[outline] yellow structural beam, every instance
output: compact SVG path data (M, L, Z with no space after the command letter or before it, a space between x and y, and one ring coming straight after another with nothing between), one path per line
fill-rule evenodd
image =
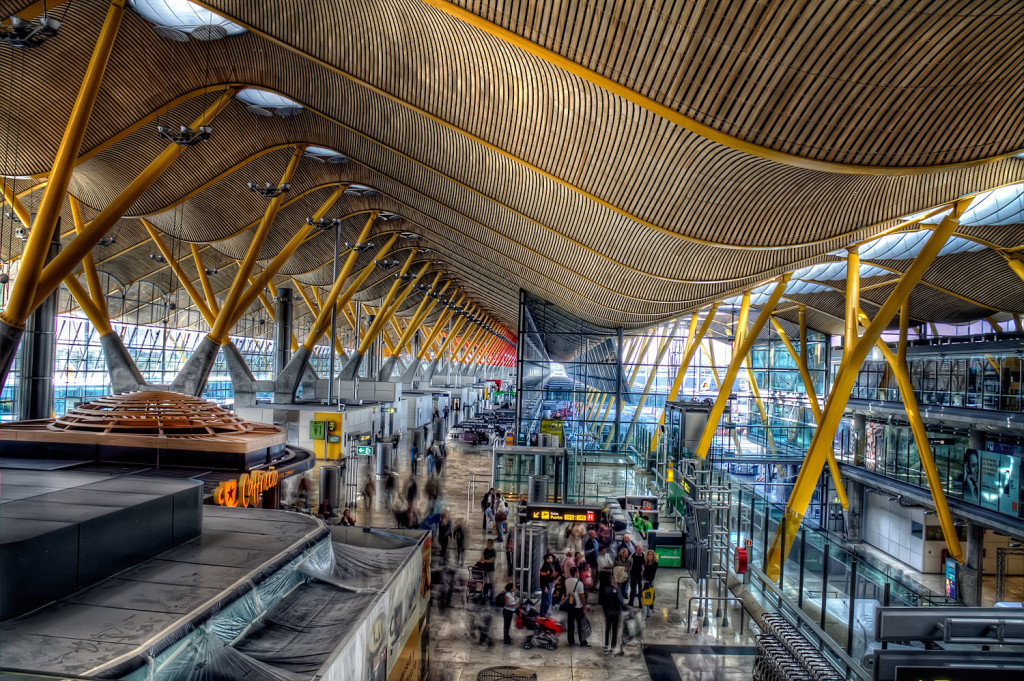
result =
M878 338L875 343L895 375L915 441L919 456L928 482L929 488L948 549L949 555L962 564L965 559L943 489L942 480L931 451L927 431L922 419L913 386L905 363L901 364L897 355L893 354L885 342ZM861 313L860 318L867 327L871 323L867 316Z
M642 392L632 416L624 440L628 444L635 429L640 415L646 404L647 399L655 381L657 373L665 354L675 337L679 324L679 318L675 318L667 335L661 341L657 350L653 364L648 373Z
M91 299L109 321L109 314L106 301L106 292L100 283L94 259L90 251L82 260L83 269L85 273ZM78 200L74 197L68 196L76 233L80 233L84 227L85 223Z
M108 312L105 305L99 308L73 274L67 277L64 283L82 311L97 330L100 336L104 336L112 332Z
M226 340L231 327L238 317L248 306L240 307L246 282L253 270L260 252L283 202L285 194L280 192L270 200L259 226L250 241L247 250L225 298L222 313L218 316L209 336L213 341L223 344ZM304 145L298 145L295 150L280 180L280 184L290 184L293 176L302 158L305 149Z
M387 322L394 319L394 315L408 297L414 291L416 286L429 268L430 263L424 263L415 277L408 283L403 291L395 301L389 305L389 297L385 298L366 337L360 347L365 343L367 348L373 339L374 328L377 334L383 331ZM392 291L401 284L401 278L408 270L413 258L418 253L417 249L413 249L408 258L406 265L392 286ZM385 344L393 355L396 350L396 346L386 339ZM388 295L394 295L390 291Z
M207 305L211 312L215 315L219 314L219 306L214 292L200 254L200 249L196 243L190 243L190 249L199 277L200 282L205 296Z
M790 495L784 519L777 530L766 558L765 573L773 580L778 578L779 568L794 541L815 488L854 386L861 366L868 352L900 309L909 299L910 294L937 256L943 246L959 225L959 217L970 202L965 199L957 202L951 212L940 222L906 272L882 305L874 319L865 330L852 351L844 353L822 416L822 421L816 430L804 461Z
M326 331L329 326L330 310L336 305L343 306L349 302L354 294L358 292L377 265L372 262L368 264L342 294L341 290L358 254L354 250L347 259L342 271L324 300L320 312L303 345L307 350L311 351L319 339ZM379 259L388 253L398 238L398 234L394 233L377 252L375 259Z
M844 354L850 352L857 342L858 332L858 313L860 301L860 278L859 274L860 260L858 247L854 246L848 249L845 300L845 313Z
M208 307L205 301L192 284L189 278L174 255L162 240L158 230L147 219L141 219L142 223L160 252L180 282L185 291L207 323L212 327L215 322L215 317Z
M426 317L438 300L425 294L415 311L410 322L396 344L396 353L400 354L413 337L415 333L421 326ZM439 291L437 287L444 272L438 270L431 285L430 291L437 292L438 295L443 294L451 282L446 282Z
M226 342L229 330L267 287L273 288L273 278L305 241L307 235L313 231L316 222L323 218L342 195L345 185L339 185L335 190L323 203L313 215L310 221L305 222L292 236L281 251L268 263L258 277L251 281L248 288L241 286L242 290L233 309L226 298L224 307L217 319L216 329L210 332L211 340L220 343ZM369 219L364 227L363 234L367 234L378 214L371 210ZM244 263L239 263L239 273L244 269ZM248 281L248 274L244 280ZM223 337L217 334L224 333Z
M367 332L361 340L356 353L363 356L377 337L387 320L387 311L390 305L402 283L401 277L406 276L419 249L413 248L384 298Z
M173 162L183 150L181 146L171 143L105 208L94 218L88 222L81 232L41 271L33 302L27 312L34 310L48 296L110 229ZM209 125L220 111L229 103L234 93L234 89L228 89L191 124L192 130ZM8 324L22 326L25 318L18 319L6 309L1 315Z
M768 299L762 307L753 325L746 333L743 341L738 348L734 346L732 359L721 383L718 395L710 413L705 427L695 452L699 458L705 458L709 452L713 437L723 414L731 389L735 382L742 361L750 350L784 292L791 275L787 272L779 280Z
M666 399L666 403L677 399L690 363L698 350L703 339L713 322L719 303L715 302L710 307L703 323L695 335L696 322L698 318L698 312L693 314L688 331L684 354L677 373ZM659 420L650 444L650 450L653 451L657 449L662 428L665 422L666 407L663 407Z
M805 334L802 334L802 345L804 349L802 353L798 353L790 340L781 324L776 318L772 316L771 321L784 345L798 368L813 416L816 425L820 425L822 413L807 362ZM833 451L829 450L827 462L843 510L849 510L849 503L845 488L842 482L839 468Z
M425 341L421 344L421 348L417 354L417 359L422 360L427 357L428 352L443 331L445 325L454 312L449 308L445 308L441 313L436 321L433 329ZM456 305L461 305L467 298L465 293L456 301Z
M773 455L778 454L773 432L769 426L769 417L760 394L759 386L752 368L748 354L741 358L742 366L746 372L751 392L757 409L765 429L766 437L769 447ZM734 332L734 344L741 343L745 335L748 321L750 304L750 290L743 292L740 312Z
M10 324L20 327L38 304L34 304L41 282L40 278L81 146L114 44L124 11L125 0L113 0L109 7L53 164L46 187L38 205L34 221L24 223L29 233L22 251L18 277L14 280L7 306L2 318ZM69 267L39 299L45 299L71 271Z
M702 349L708 360L716 390L721 391L723 384L718 374L717 365L712 341L709 339L707 344ZM737 455L742 456L743 450L742 441L737 430L732 427L731 431Z

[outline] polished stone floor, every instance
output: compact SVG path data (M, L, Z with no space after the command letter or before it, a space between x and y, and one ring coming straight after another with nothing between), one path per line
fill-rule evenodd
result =
M527 633L512 629L513 646L502 645L502 619L499 610L467 604L458 592L451 608L443 614L435 607L431 612L430 637L430 678L439 681L475 681L482 670L497 666L517 666L536 674L538 681L639 681L649 679L691 681L745 681L750 679L754 657L753 636L748 621L745 634L739 631L740 612L734 609L729 614L729 627L721 627L721 621L711 616L706 627L696 616L687 631L685 607L694 587L689 579L679 580L682 570L660 569L654 585L659 597L643 633L644 648L637 641L626 645L623 656L606 657L602 652L604 620L600 607L595 605L588 615L593 629L588 648L568 647L564 633L556 650L522 648ZM465 562L473 563L482 553L485 538L481 532L479 497L486 489L478 489L473 498L468 498L471 475L488 473L491 449L449 442L449 456L442 483L442 500L454 519L464 519L469 533ZM369 512L360 504L355 513L360 525L391 526L394 520L384 507L380 488ZM491 647L471 641L472 626L490 617ZM403 484L409 477L408 445L403 442L399 471ZM550 549L560 551L562 533L553 528ZM424 462L420 461L417 479L421 492L426 479ZM498 555L499 571L504 567L504 556ZM680 610L675 607L678 580ZM314 470L313 496L318 487Z

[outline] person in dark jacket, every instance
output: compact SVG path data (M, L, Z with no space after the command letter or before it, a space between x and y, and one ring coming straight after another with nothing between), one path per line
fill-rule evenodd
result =
M652 550L648 550L645 555L645 561L643 571L643 580L642 589L645 590L649 588L653 588L653 584L656 573L659 566L656 553ZM645 618L649 618L650 614L651 606L647 605L643 605L643 611ZM641 603L643 603L642 598L641 594Z
M637 545L635 551L630 557L630 579L629 604L632 608L634 601L640 599L640 591L642 586L644 565L645 565L645 555L641 546Z
M614 571L613 579L603 586L601 592L601 604L604 610L605 620L604 654L609 655L615 653L617 646L621 653L620 635L622 611L627 607L619 584L628 580L628 575L624 568L618 567Z

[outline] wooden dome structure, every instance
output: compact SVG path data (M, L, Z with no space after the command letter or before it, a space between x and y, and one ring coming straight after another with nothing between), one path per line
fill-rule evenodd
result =
M125 394L104 396L82 404L60 416L48 425L48 429L70 433L77 432L95 434L149 435L167 438L215 438L221 435L235 435L253 432L256 426L243 420L232 412L204 399L169 391L138 391Z

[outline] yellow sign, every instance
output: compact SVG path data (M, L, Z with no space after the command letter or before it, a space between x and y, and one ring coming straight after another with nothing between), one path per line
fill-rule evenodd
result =
M550 505L552 506L529 506L527 514L530 520L547 521L583 522L592 523L597 521L597 510L592 508L573 506Z
M218 505L233 507L244 507L257 505L263 492L276 486L279 481L279 473L275 470L271 469L267 471L252 471L242 474L237 481L233 480L222 481L215 490L213 494L213 502Z

